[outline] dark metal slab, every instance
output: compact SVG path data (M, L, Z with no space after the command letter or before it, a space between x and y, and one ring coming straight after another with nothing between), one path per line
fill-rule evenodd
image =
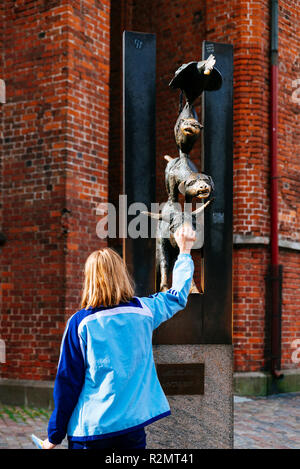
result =
M171 319L161 324L158 329L155 330L153 336L153 344L196 344L205 343L205 339L203 325L204 316L202 307L203 303L201 294L190 294L187 305L185 309L179 312Z
M147 206L146 210L151 210L151 203L155 202L155 121L156 85L156 38L154 34L150 34L124 31L123 36L123 171L123 191L127 196L127 207L136 202L142 202ZM150 219L148 220L149 238L136 237L136 239L124 238L123 243L123 254L129 269L136 283L136 295L141 296L153 293L155 289L155 239L150 237ZM127 228L134 217L140 214L138 210L136 214L128 215Z
M204 270L205 274L205 291L203 297L203 303L204 319L203 324L206 343L215 343L216 335L221 343L228 344L232 343L232 264L233 212L232 208L233 190L233 45L204 41L203 46L203 60L211 54L215 55L217 65L223 77L222 87L217 92L205 92L204 97L203 109L204 127L204 171L212 177L215 184L214 201L210 209L205 215Z
M157 364L156 368L159 380L165 393L168 395L204 395L204 363L193 363L175 364L171 364Z
M212 177L215 184L214 200L205 212L204 239L203 253L204 257L204 294L190 294L185 310L178 313L170 320L160 326L154 333L154 344L232 344L232 227L233 147L233 47L228 44L213 43L205 41L203 45L203 60L211 54L216 56L216 64L223 77L223 85L218 91L204 92L203 102L204 146L203 171Z

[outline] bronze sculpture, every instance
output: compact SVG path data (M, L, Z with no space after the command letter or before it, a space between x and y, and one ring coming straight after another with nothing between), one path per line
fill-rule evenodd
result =
M195 197L203 200L208 198L214 189L214 184L211 177L199 172L190 159L189 154L198 138L203 127L198 120L193 104L204 90L211 91L220 89L222 82L222 77L219 71L214 67L215 63L215 57L210 55L207 60L199 62L192 62L182 65L176 72L168 86L181 89L179 114L174 128L175 140L180 156L174 159L166 154L165 158L168 162L165 172L165 181L168 199L160 213L142 212L158 220L156 239L156 270L160 277L160 290L165 292L168 288L168 276L178 255L179 250L173 235L176 230L183 222L191 224L196 231L196 216L201 213L210 202L210 200L194 211L182 211L179 201L179 192L184 196L184 204L192 202ZM190 293L200 293L193 280ZM182 102L183 94L187 100L183 108Z
M200 132L203 127L199 122L193 108L194 107L187 102L183 109L180 113L177 120L174 128L175 140L180 154L189 154L193 147L200 134Z
M165 179L166 189L168 193L168 197L174 202L178 202L178 194L179 192L185 196L185 202L191 202L194 197L201 199L206 198L210 195L214 188L214 184L211 177L202 173L199 173L196 167L185 153L181 157L173 158L167 155L163 156L168 162L165 171Z
M176 71L174 76L169 85L171 88L179 88L185 95L187 101L191 106L202 93L204 91L217 91L222 85L222 77L219 71L214 66L216 62L214 55L210 55L206 60L198 62L195 61L184 64Z

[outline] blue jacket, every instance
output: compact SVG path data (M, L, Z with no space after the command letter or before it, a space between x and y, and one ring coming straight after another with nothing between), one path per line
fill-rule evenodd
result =
M89 440L115 436L147 425L170 414L169 404L157 377L152 348L152 334L154 329L186 306L193 275L194 266L191 254L179 254L174 266L172 288L167 291L141 298L135 297L128 303L121 303L115 306L83 309L77 312L69 319L63 336L57 373L54 388L54 400L55 408L50 418L48 428L48 440L54 444L60 444L67 432L69 440Z

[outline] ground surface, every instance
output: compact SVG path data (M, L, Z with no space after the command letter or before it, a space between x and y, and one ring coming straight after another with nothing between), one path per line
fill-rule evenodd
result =
M262 449L300 449L300 393L290 393L252 399L247 401L245 398L235 398L234 411L234 447L237 449L253 449L257 448Z
M234 448L239 449L300 449L300 393L293 393L248 399L235 396L234 411ZM47 423L51 412L44 409L37 409L0 405L0 449L30 449L34 448L29 436L33 433L42 438L46 438ZM65 440L58 448L63 449L68 446Z

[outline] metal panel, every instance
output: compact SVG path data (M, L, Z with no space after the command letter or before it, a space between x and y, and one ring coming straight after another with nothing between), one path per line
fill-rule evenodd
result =
M145 203L147 211L151 209L151 203L155 201L155 112L156 92L155 88L156 80L156 38L154 34L150 34L124 31L123 36L123 142L124 146L123 157L123 191L127 196L127 206L137 202ZM155 284L155 239L150 237L146 238L123 238L123 254L129 269L136 283L136 295L143 296L154 292ZM138 210L136 214L128 215L127 228L133 219L139 212ZM150 227L151 219L147 220L150 236Z
M199 294L191 294L189 296L187 305L185 309L179 312L171 319L163 323L154 331L153 338L153 344L198 344L205 343L205 339L203 326L204 316L202 306L203 308L203 295Z
M205 291L203 297L204 320L203 324L206 343L216 343L216 336L219 343L229 344L232 340L232 246L233 232L232 228L233 168L233 45L223 44L205 41L203 45L203 59L207 58L211 53L215 55L217 66L223 77L223 84L220 90L213 92L205 92L204 97L203 109L204 127L204 171L213 178L215 185L214 202L205 215L205 236L204 251Z

